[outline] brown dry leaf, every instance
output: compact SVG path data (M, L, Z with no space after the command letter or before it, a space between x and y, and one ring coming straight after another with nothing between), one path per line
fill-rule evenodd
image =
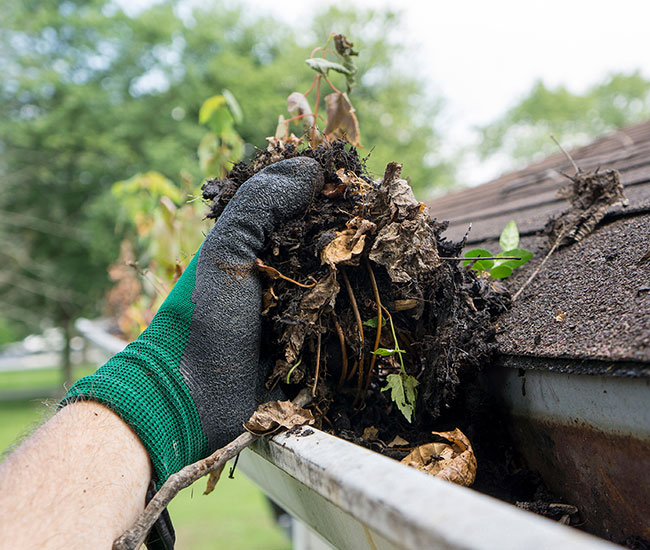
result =
M566 320L566 314L559 308L557 308L556 311L555 320L559 322L562 322Z
M440 263L435 236L426 219L418 216L416 219L390 223L380 230L373 244L369 257L374 262L385 266L392 281L396 283L407 283L417 279L424 272L430 271L438 267Z
M378 429L373 426L369 426L365 428L361 437L364 441L373 441L377 439L378 437Z
M336 279L336 273L330 269L330 273L318 281L314 287L302 298L300 304L299 315L296 319L297 323L288 327L283 334L281 341L286 344L285 353L285 358L288 364L295 364L302 350L308 326L313 326L321 312L333 309L340 287Z
M359 260L358 257L363 251L365 244L365 235L357 235L357 230L348 228L342 231L336 232L336 237L329 243L324 248L321 253L321 258L322 262L333 267L337 264L348 265L358 265Z
M296 426L307 424L313 424L315 420L311 412L298 406L290 401L272 401L261 404L248 421L244 424L244 428L255 435L265 435L273 433L282 428L290 429Z
M458 428L449 432L431 432L445 439L450 443L431 443L422 445L416 448L400 462L404 464L453 483L468 487L475 481L477 465L475 456L469 440Z
M394 305L394 311L404 311L412 309L418 306L418 302L416 299L403 299L399 300L395 300Z
M591 233L606 214L609 207L620 204L627 206L628 202L620 179L620 173L616 170L606 170L602 172L585 172L580 171L574 176L568 176L572 183L562 188L557 192L557 196L564 198L571 203L571 208L551 222L551 243L562 234L562 242L566 244L579 241Z
M270 288L264 289L263 294L263 307L261 315L266 315L271 309L277 305L277 297L274 291L273 286L268 287Z
M419 202L415 198L407 181L401 178L401 164L389 163L386 169L378 200L380 207L386 211L388 222L380 230L374 242L369 257L374 262L385 266L393 283L407 283L417 279L422 273L437 268L440 264L435 234L430 224L430 217L426 209L422 210Z
M211 472L208 479L207 483L206 488L203 494L208 495L213 492L214 489L219 480L224 468L226 464L225 463L217 469Z
M325 97L328 122L324 134L329 134L346 139L350 143L355 146L361 147L359 124L355 114L355 110L352 105L346 93L336 92Z
M397 434L393 439L388 445L389 448L405 446L409 445L409 442Z

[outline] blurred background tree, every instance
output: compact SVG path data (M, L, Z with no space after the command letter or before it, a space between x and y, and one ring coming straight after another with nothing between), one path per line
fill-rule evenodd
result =
M257 20L217 1L193 8L166 0L129 17L113 2L101 0L6 0L0 25L0 69L4 76L0 89L0 234L1 238L0 301L3 333L18 336L47 322L63 328L68 340L75 317L97 314L110 281L106 269L119 255L123 237L136 231L133 220L120 214L119 200L110 193L112 183L154 170L175 185L193 188L197 195L202 182L195 151L205 132L197 122L202 101L227 88L238 98L245 117L236 128L245 144L243 152L250 156L275 129L278 114L286 112L286 98L294 89L307 89L313 76L304 63L312 47L298 46L298 30L268 19ZM434 124L441 103L423 93L424 83L398 69L400 47L391 30L398 16L391 12L329 10L315 19L312 32L319 44L333 31L347 33L360 51L360 80L352 95L360 120L370 171L380 175L386 162L398 159L420 193L432 186L450 184L454 179L450 166L428 155L440 138Z
M648 119L650 115L650 83L638 72L612 74L602 82L591 87L583 94L572 93L563 86L549 88L541 81L537 82L526 97L497 120L481 129L481 139L479 151L483 159L497 154L511 158L511 168L524 166L534 160L540 160L550 154L557 152L557 146L548 138L551 133L568 149L586 144L605 132Z

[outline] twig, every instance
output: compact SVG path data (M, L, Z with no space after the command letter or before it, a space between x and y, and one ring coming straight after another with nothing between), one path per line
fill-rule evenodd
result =
M537 275L548 259L551 255L557 248L561 242L564 237L564 232L562 232L557 238L553 245L540 264L521 287L517 291L513 296L512 301L514 302L519 297L522 292L532 281Z
M345 270L341 269L341 271L351 304L357 324L360 339L363 347L364 341L363 324L358 307L357 302L350 283Z
M355 360L352 370L347 377L346 381L352 379L358 366L363 370L365 346L365 340L362 321L355 296L345 270L341 269L344 281L357 324L357 328L361 344L360 349L360 355L357 360Z
M311 140L313 145L317 130L317 126L319 106L321 89L321 75L317 75L316 92L315 106L314 117L314 122L311 131Z
M454 261L454 260L458 261L463 260L521 260L521 257L509 256L486 256L488 257L480 256L475 257L440 257L441 260L450 260Z
M135 550L143 544L147 534L159 516L179 491L187 487L200 478L219 468L253 442L258 437L246 431L233 441L204 459L189 465L169 477L152 499L132 527L123 533L113 544L113 550Z
M373 354L368 368L364 390L364 397L369 387L373 371L377 356L374 352L376 351L379 346L382 326L382 306L378 288L375 276L368 259L366 261L366 266L369 273L377 307L377 328L376 337L373 349ZM360 383L358 389L358 393L355 402L358 400L361 394L361 382L363 375L363 369L359 369L359 377Z
M305 288L313 288L318 282L314 280L314 282L310 284L304 284L297 281L289 277L284 275L277 269L272 267L265 264L261 259L257 258L255 264L258 270L264 273L268 276L273 279L279 278L294 284L300 287ZM313 281L313 277L310 276L310 277Z
M576 173L580 173L581 171L574 160L571 156L563 147L555 137L553 134L550 134L550 138L553 140L573 166L576 172Z
M159 516L179 491L187 487L200 478L224 466L226 462L237 455L254 441L260 437L249 432L244 432L234 440L205 458L187 466L169 477L152 499L132 527L123 533L113 544L113 550L135 550L143 544L147 534ZM312 400L308 391L302 390L293 401L296 405L304 407Z
M315 396L319 377L320 364L321 350L321 333L319 330L317 337L317 351L316 360L315 377L313 386L312 391L312 396ZM345 356L345 349L343 346L343 353Z
M339 390L347 376L348 367L347 352L344 333L340 324L334 311L332 311L332 317L334 324L338 337L340 343L341 351L341 356L342 364L341 373L338 384Z

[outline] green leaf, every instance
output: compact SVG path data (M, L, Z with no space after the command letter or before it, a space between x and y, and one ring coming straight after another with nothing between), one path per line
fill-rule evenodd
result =
M235 123L240 124L243 120L243 112L238 102L235 97L227 88L222 91L223 96L225 99L228 107L234 119Z
M507 266L503 265L499 265L492 268L489 272L491 277L497 279L501 279L509 277L513 273L513 269Z
M363 324L365 326L367 326L373 328L377 328L378 324L378 321L377 317L366 320Z
M351 75L354 73L352 71L341 64L324 58L311 58L304 61L317 72L325 76L327 76L329 70L333 70L342 74L347 75Z
M465 253L466 258L492 257L495 255L489 251L485 249L473 249ZM480 272L491 269L494 264L494 260L478 260L473 264L472 268ZM463 263L463 267L471 264L473 260L466 260Z
M212 132L218 135L230 131L234 123L234 118L230 111L226 97L223 95L216 95L207 99L202 105L199 112L199 122L208 126Z
M520 257L522 260L498 260L495 265L503 266L507 266L513 270L522 266L532 258L534 254L530 251L526 249L515 248L515 249L508 250L501 253L497 256L507 256Z
M210 119L212 115L215 111L220 109L227 104L226 99L223 95L215 95L205 100L202 105L199 112L199 124L206 124Z
M395 349L381 348L377 348L373 353L373 354L381 356L391 356L395 354L396 353L401 353L399 354L405 353L405 351L401 349L397 348Z
M389 374L386 379L387 384L381 391L386 391L390 389L391 393L391 399L402 413L408 422L412 422L413 413L414 413L417 396L417 385L420 383L413 377L404 373L397 374Z
M502 232L500 236L499 243L502 250L503 251L509 250L517 248L519 241L519 232L516 224L514 220L511 220L505 227Z

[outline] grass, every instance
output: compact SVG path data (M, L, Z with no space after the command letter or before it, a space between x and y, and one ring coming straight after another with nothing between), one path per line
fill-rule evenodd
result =
M242 474L236 472L234 479L228 479L225 473L212 495L204 496L205 480L200 480L180 493L168 507L177 533L177 548L188 550L206 550L216 548L231 548L240 550L290 550L291 544L273 521L270 506L261 492ZM3 452L14 445L17 439L27 435L50 415L52 408L43 404L41 399L19 401L0 402L0 462ZM60 384L60 373L55 369L4 373L0 373L0 390L23 390L31 388L58 388ZM91 371L89 366L75 370L75 376L80 377Z

